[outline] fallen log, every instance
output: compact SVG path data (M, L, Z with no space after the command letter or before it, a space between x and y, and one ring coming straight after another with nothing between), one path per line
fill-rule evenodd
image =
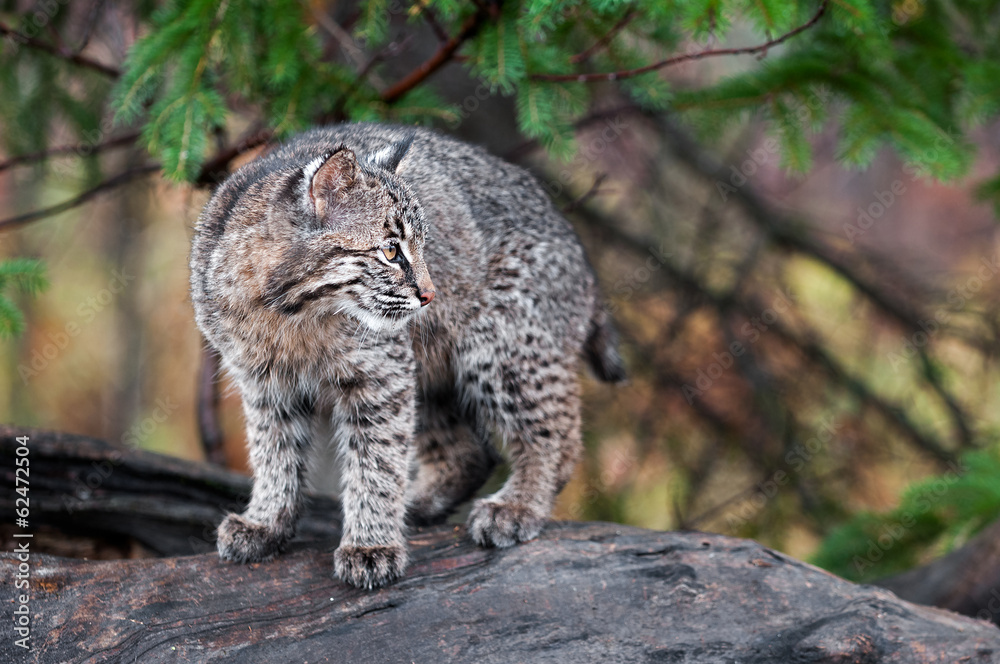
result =
M0 662L358 662L859 662L1000 662L1000 633L994 625L941 610L907 603L884 589L851 583L750 541L703 533L667 533L603 523L551 523L537 540L506 550L483 550L470 543L462 527L446 526L411 533L412 562L403 580L376 592L359 591L332 578L332 553L337 538L295 541L288 552L272 562L247 565L224 564L213 553L175 557L88 561L31 553L29 596L31 623L30 652L16 647L13 636L0 642ZM172 499L191 512L198 496L213 500L205 486L242 486L243 480L220 471L160 458L165 468L155 488L161 500L160 518L168 520ZM156 455L126 452L114 470L124 492L132 472L155 476ZM0 556L4 579L13 579L19 560L7 552ZM11 583L3 583L0 604L12 611L18 599ZM44 447L47 434L32 432L32 454ZM17 431L0 431L0 450L8 454L3 438ZM111 509L112 497L104 494L101 510ZM84 503L112 486L104 482ZM171 487L186 476L187 488Z
M61 536L109 541L134 540L153 555L183 555L214 551L214 529L228 511L241 511L250 497L250 479L217 467L139 450L114 446L93 438L71 434L0 426L0 507L5 515L13 515L15 492L15 460L18 436L29 438L31 527L58 532ZM325 496L311 496L309 507L299 526L299 538L307 541L339 538L341 513L337 501Z
M1000 519L987 527L963 546L925 565L876 581L877 585L887 588L908 601L945 608L960 613L1000 623Z

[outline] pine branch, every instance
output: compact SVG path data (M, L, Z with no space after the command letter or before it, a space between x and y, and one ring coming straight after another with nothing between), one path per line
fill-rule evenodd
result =
M79 55L88 46L105 5L105 0L97 0L91 7L84 29L83 35L81 36L79 45L73 51L74 55Z
M153 163L125 171L100 183L75 197L58 204L5 219L0 220L0 232L22 226L28 223L50 217L80 206L89 201L101 193L116 188L142 176L161 170L161 165ZM228 174L228 165L237 157L267 142L273 136L270 129L253 132L235 144L220 151L203 165L195 181L195 185L204 186L213 185L222 181Z
M574 74L532 74L528 77L534 80L554 82L589 82L622 80L686 62L712 57L730 55L749 55L767 52L771 48L807 30L817 24L827 10L829 0L823 0L815 15L807 22L780 36L758 45L750 47L712 49L675 56L634 69L611 72L601 72Z
M322 123L346 121L345 107L353 95L371 78L370 82L379 87L383 86L382 80L373 70L375 66L388 58L392 57L406 48L413 35L407 35L399 43L393 42L384 46L369 57L367 61L360 66L354 79L347 89L339 98L332 111L323 115L320 119Z
M478 32L489 13L484 6L478 5L477 11L465 20L458 33L444 44L428 59L396 83L382 93L382 100L387 103L392 103L418 85L453 58L458 49Z
M424 18L439 41L443 43L449 40L447 32L438 18L436 13L430 6L424 5L420 8L420 15Z
M114 148L134 144L141 133L137 131L121 135L110 139L104 142L91 145L83 144L54 147L33 153L12 157L0 163L0 172L16 166L40 162L52 157L67 155L73 155L86 156Z
M607 33L602 36L592 45L582 52L570 57L569 61L574 64L580 64L587 61L591 57L598 51L608 45L614 37L630 23L638 14L636 10L631 10L624 15Z
M199 186L206 186L218 184L229 175L228 167L231 162L239 156L268 142L273 137L273 131L269 129L259 129L250 132L233 145L222 149L214 156L204 163L194 183Z
M53 56L76 65L101 73L111 78L117 78L121 75L121 71L115 67L104 64L75 52L70 49L64 48L45 42L34 37L27 37L3 23L0 23L0 35L9 36L14 42L28 46L36 50L47 53Z

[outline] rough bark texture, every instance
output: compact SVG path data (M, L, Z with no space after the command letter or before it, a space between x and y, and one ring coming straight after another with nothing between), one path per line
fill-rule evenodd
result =
M1000 632L993 625L940 610L908 604L880 587L858 586L748 541L700 533L664 533L607 524L553 523L536 540L504 551L476 549L460 527L442 527L411 533L412 563L403 581L376 592L358 591L332 578L331 551L337 540L300 541L276 561L245 566L223 563L214 554L91 562L33 553L31 560L32 652L16 649L11 638L0 640L0 662L370 662L729 662L1000 662ZM136 501L145 495L141 483L128 489L133 473L159 496L158 519L183 532L185 519L169 520L174 502L200 528L201 510L217 497L207 486L225 495L246 481L222 472L149 455L128 453L74 514L121 514L108 490L112 483ZM86 440L32 432L32 463L62 448L73 464L91 465L94 460L73 447ZM13 607L15 557L4 553L0 606ZM9 457L11 430L1 430L0 449ZM4 458L5 504L9 498L10 472ZM32 482L33 497L45 492ZM109 532L130 533L120 526Z
M214 551L214 530L227 511L241 511L249 499L250 479L213 466L142 451L116 447L99 440L77 435L0 426L0 507L5 515L13 515L16 436L29 436L31 527L51 529L68 536L120 542L123 538L137 541L148 551L158 555L184 555ZM340 534L340 510L336 501L326 497L313 496L308 512L299 525L301 540L336 539Z

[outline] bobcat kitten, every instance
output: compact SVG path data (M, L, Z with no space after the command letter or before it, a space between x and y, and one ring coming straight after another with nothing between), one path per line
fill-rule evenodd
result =
M343 537L333 559L337 576L355 586L373 588L399 578L406 564L405 521L423 525L442 521L485 482L498 459L490 438L495 432L510 451L512 472L502 490L475 503L468 520L469 534L481 546L506 547L537 536L582 449L577 362L582 351L600 379L615 381L625 377L614 329L599 303L595 279L577 237L530 174L477 148L425 129L357 123L309 130L238 170L220 186L201 215L191 249L192 295L198 324L242 394L254 481L251 500L244 514L229 514L217 529L220 557L245 563L274 557L292 537L302 508L304 469L317 422L331 422L342 465Z

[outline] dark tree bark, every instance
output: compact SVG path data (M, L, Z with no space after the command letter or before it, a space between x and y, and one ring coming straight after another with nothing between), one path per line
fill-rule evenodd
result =
M31 526L74 537L115 541L132 538L155 555L185 555L215 551L214 530L227 511L241 511L250 497L250 478L215 467L139 450L116 447L102 441L82 436L0 426L0 505L5 514L13 515L16 436L29 436ZM336 500L315 495L299 527L300 539L309 541L334 539L340 536L340 510Z
M411 532L412 562L403 580L373 593L350 588L332 577L333 530L308 529L282 557L264 564L238 565L221 562L214 554L96 562L31 553L32 652L17 649L10 637L0 641L0 661L63 662L419 662L983 662L1000 661L1000 632L992 624L902 601L884 589L853 584L749 541L702 533L662 533L610 524L553 523L534 541L504 551L484 550L471 545L462 527L446 526ZM63 528L76 515L114 535L135 537L164 551L177 546L206 518L221 518L220 502L239 501L247 480L213 468L144 453L113 454L109 446L85 438L31 431L32 486L32 517ZM113 458L113 470L89 495L73 497L73 512L60 515L59 487ZM5 486L2 509L10 510L13 437L26 432L0 428ZM330 500L313 506L312 523L324 522L337 505ZM4 579L11 579L19 561L8 552L0 556ZM14 607L14 588L3 584L0 605ZM154 525L129 516L133 510L149 515ZM151 531L163 526L170 536L155 537Z

